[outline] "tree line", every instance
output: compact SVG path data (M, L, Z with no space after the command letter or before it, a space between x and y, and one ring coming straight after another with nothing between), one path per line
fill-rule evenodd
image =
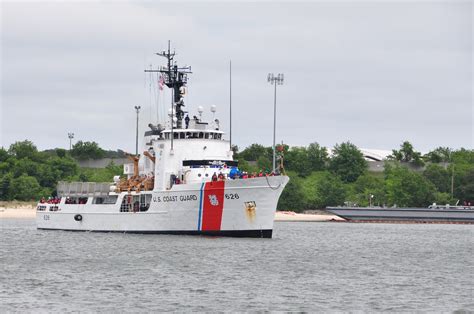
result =
M285 169L291 179L283 192L278 205L278 209L299 211L323 208L327 206L350 205L366 206L371 205L409 207L426 207L434 202L441 204L451 204L469 202L474 203L474 150L461 149L455 150L445 147L439 147L424 155L414 149L411 143L404 141L398 149L394 149L384 164L384 172L371 172L362 153L354 144L347 142L336 144L331 152L317 143L312 143L306 147L290 147L286 145L282 147ZM255 143L240 152L234 147L235 156L242 168L248 172L270 171L272 166L272 149Z
M278 209L301 211L345 204L399 206L415 206L424 207L434 202L441 204L469 201L474 203L474 151L466 149L452 150L445 147L440 147L424 155L416 151L409 142L402 143L399 149L394 149L382 172L370 172L366 161L361 151L353 143L345 142L334 146L331 152L317 143L312 143L305 147L291 147L282 144L281 150L286 171L291 179L284 191L278 204ZM55 195L57 181L109 182L113 176L122 174L122 167L112 164L103 169L79 168L77 160L83 159L96 159L106 157L123 157L123 151L105 151L95 142L77 142L70 151L59 149L39 151L31 141L25 140L11 145L8 149L0 148L0 200L32 200ZM272 171L272 148L257 144L253 144L241 151L234 145L234 158L239 161L239 168L247 172Z
M59 181L105 182L109 182L113 176L122 174L122 167L112 164L108 165L105 169L95 169L81 168L78 166L77 159L87 159L91 158L96 159L104 157L112 153L103 150L94 142L84 142L80 141L75 144L71 151L67 151L64 149L58 149L43 151L38 151L37 147L30 141L26 140L17 142L11 145L8 150L0 147L0 200L4 201L13 200L30 201L55 195L57 183ZM120 156L120 150L116 153Z

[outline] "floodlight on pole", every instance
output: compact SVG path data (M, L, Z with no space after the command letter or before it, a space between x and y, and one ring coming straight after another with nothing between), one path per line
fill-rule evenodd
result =
M280 73L275 76L273 73L269 73L267 77L267 80L270 84L274 85L274 116L273 137L273 170L271 171L275 171L276 165L276 154L275 147L276 127L276 86L279 85L283 85L284 79L284 74Z
M138 133L139 117L139 112L141 108L141 106L136 106L133 108L135 108L137 116L136 117L136 156L138 156Z
M72 133L68 133L68 137L70 141L70 145L69 150L73 149L72 148L72 140L74 137L74 133L70 132Z

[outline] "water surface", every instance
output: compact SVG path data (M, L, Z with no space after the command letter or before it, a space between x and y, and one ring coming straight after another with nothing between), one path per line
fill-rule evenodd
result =
M254 311L259 310L290 311L441 311L474 310L474 225L411 224L373 224L276 222L273 239L217 238L194 236L140 235L109 233L46 231L36 230L34 220L5 219L0 221L1 234L0 251L0 311L9 311Z

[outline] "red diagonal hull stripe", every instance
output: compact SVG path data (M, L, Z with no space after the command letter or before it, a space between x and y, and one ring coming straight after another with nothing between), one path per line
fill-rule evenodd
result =
M208 182L205 184L203 202L202 230L210 230L217 231L221 230L221 226L223 210L224 206L224 197L225 181L216 181L214 182Z

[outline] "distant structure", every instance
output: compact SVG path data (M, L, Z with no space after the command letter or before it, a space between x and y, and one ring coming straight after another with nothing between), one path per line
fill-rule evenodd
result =
M392 154L392 151L388 150L373 149L359 148L359 149L362 153L364 157L367 161L372 161L377 162L384 161L388 159L388 156ZM333 154L333 150L332 148L328 148L328 154L330 158Z
M360 148L359 150L361 151L364 156L365 159L369 161L382 161L386 160L388 156L392 154L392 151L388 150L370 149Z

